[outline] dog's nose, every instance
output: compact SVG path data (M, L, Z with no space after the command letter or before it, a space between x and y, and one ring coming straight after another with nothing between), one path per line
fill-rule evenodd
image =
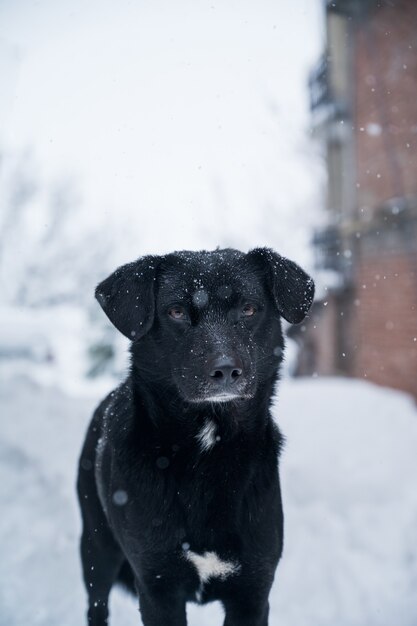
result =
M242 367L243 367L242 363L238 358L222 357L215 360L211 365L209 373L210 377L215 382L222 385L226 385L234 383L242 375L243 371Z

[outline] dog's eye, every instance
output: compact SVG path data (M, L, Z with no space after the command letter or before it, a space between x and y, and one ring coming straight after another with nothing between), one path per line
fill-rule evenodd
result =
M249 317L254 316L257 311L257 309L254 304L246 303L242 309L242 316L245 317Z
M187 313L186 312L184 308L180 306L174 306L170 308L169 307L168 313L171 318L175 320L182 321L188 319Z

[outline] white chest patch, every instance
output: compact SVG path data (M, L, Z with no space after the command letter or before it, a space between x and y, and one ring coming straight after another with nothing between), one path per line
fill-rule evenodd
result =
M234 562L221 560L215 552L206 552L202 555L193 552L189 550L184 555L186 559L190 561L194 565L196 569L202 584L213 578L219 578L223 580L229 576L238 573L240 569L240 565Z
M207 421L200 431L196 436L196 438L200 445L201 450L204 452L208 451L216 442L216 435L215 437L216 429L216 424L211 421Z

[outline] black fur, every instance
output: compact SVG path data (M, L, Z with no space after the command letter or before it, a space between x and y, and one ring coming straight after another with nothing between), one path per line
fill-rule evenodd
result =
M132 339L130 373L127 379L100 404L92 419L80 459L78 489L83 521L81 552L85 583L89 599L88 624L98 626L106 625L108 595L115 581L137 592L144 626L186 626L186 602L221 600L225 610L224 626L266 626L268 622L268 597L283 544L283 521L278 466L282 438L268 411L284 349L280 316L294 323L302 320L310 307L314 292L313 282L297 265L268 249L256 249L247 254L229 249L210 252L180 252L158 257L146 257L122 267L99 285L95 294L108 317L121 332ZM198 576L196 558L211 567L211 577Z

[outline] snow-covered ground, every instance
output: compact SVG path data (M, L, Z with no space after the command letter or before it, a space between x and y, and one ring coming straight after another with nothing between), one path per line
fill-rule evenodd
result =
M281 464L286 526L285 550L271 596L271 626L413 626L417 618L417 411L408 396L364 383L332 379L283 381L274 413L288 440ZM1 480L0 485L0 626L73 626L82 624L85 605L78 555L79 518L74 489L77 457L86 426L98 395L68 396L54 387L42 386L25 377L13 375L0 382L0 409L2 417L0 439ZM140 623L135 603L119 590L112 595L112 625L132 626ZM216 626L222 624L222 611L216 604L205 607L189 607L190 626Z

